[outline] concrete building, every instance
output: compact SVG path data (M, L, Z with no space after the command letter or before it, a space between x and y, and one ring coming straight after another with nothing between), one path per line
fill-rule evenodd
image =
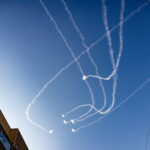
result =
M0 150L28 150L27 146L22 136L21 135L21 134L18 129L11 129L4 116L1 111L0 109Z

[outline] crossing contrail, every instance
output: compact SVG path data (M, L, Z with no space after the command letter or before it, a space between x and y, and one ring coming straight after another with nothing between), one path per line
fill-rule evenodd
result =
M124 0L121 0L120 16L120 22L122 22L122 23L120 23L119 37L120 41L120 45L119 52L117 60L117 63L119 59L120 59L123 47L123 23L122 20L123 22L124 17L123 16L125 8L125 4ZM74 123L82 121L99 113L101 114L105 114L109 112L113 107L115 103L115 99L116 87L117 82L115 78L114 80L113 87L113 91L112 100L113 100L112 104L106 111L102 112L100 108L100 110L98 110L95 108L94 107L95 112L79 120L75 120ZM113 52L112 44L110 35L109 30L109 28L107 18L107 10L106 5L104 0L102 1L103 13L103 18L105 27L107 34L108 43L109 47L110 50L110 55L114 55L111 52ZM116 65L115 66L114 61L114 60L113 56L111 58L113 59L112 62L112 66L118 67L116 62Z
M81 75L85 81L86 84L89 90L89 91L91 98L92 104L84 104L79 106L72 110L73 111L74 111L83 107L89 107L89 110L85 113L77 118L78 119L84 119L86 115L87 117L93 109L97 112L98 111L94 106L94 98L92 90L90 85L86 79L87 79L90 77L97 77L100 81L103 80L109 80L113 77L114 77L117 71L116 67L117 68L118 68L121 55L121 51L118 55L119 61L116 62L115 68L112 72L108 77L105 77L99 76L98 72L98 68L95 67L97 72L96 71L96 75L90 75L86 76L84 73L82 68L79 62L78 61L81 57L87 53L87 54L90 54L90 50L100 42L106 37L108 36L108 33L106 32L97 40L88 47L85 43L85 40L83 35L80 31L78 27L78 29L76 29L81 38L82 44L85 49L86 50L82 51L76 58L70 46L56 22L51 14L45 5L42 0L39 1L41 5L51 21L52 21L57 31L63 40L66 46L71 54L73 58L73 60L62 68L45 84L32 100L30 104L27 107L26 112L26 116L29 122L33 125L39 128L45 132L50 134L53 133L53 130L48 130L31 120L31 119L29 116L29 112L31 108L31 107L36 101L39 97L51 83L57 79L57 77L58 77L74 63L76 63L78 68L79 68ZM119 23L109 30L110 35L115 29L117 29L119 26L121 29L121 25L126 22L133 16L137 13L139 12L149 4L149 1L146 2L138 7L138 8L131 13L123 20L123 15L122 17L122 21L119 22ZM120 28L120 36L122 35L122 32ZM121 49L123 48L123 45L120 44ZM116 107L115 107L110 111L112 112ZM94 65L94 60L92 61L91 61ZM61 116L63 117L66 115L64 114ZM72 132L77 131L73 129ZM120 42L122 41L120 37ZM106 113L106 115L102 115L104 116L108 115ZM67 112L70 113L72 112ZM76 25L75 23L74 25ZM89 56L91 55L87 55ZM90 59L92 60L92 58ZM63 0L62 1L63 3ZM115 62L114 63L115 65ZM96 66L96 63L95 64Z
M113 53L112 42L110 34L109 27L107 19L107 8L105 2L105 0L102 0L103 16L104 24L107 35L108 42L110 55L111 60L113 69L115 69L115 67L116 67L114 58ZM70 119L74 122L72 123L76 123L84 120L98 113L103 114L105 114L109 112L114 107L115 101L115 97L117 82L117 77L115 74L113 85L112 102L111 106L106 110L102 112L102 110L97 110L95 107L93 108L96 112L93 113L88 115L83 118L79 119ZM120 41L120 45L119 54L117 59L119 59L120 53L122 52L123 44L122 32L123 28L122 29L123 25L123 22L120 24L119 37ZM64 0L61 1L63 1L65 8L67 11L69 15L74 26L77 26L75 27L76 29L77 27L78 31L76 31L81 33L78 34L83 36L73 19L72 15L67 6L66 3L64 3ZM125 7L125 3L124 0L121 0L121 7L120 18L120 22L123 21L123 17ZM66 122L66 119L65 122L66 123L70 123L70 121L68 122ZM77 109L73 109L74 112ZM82 37L80 37L81 39L82 40ZM85 43L84 42L84 41L81 42ZM106 94L105 92L104 94Z
M63 40L66 46L71 54L71 55L76 63L77 63L77 67L78 67L82 76L84 76L84 73L82 68L80 64L76 58L71 47L70 46L63 34L56 22L52 15L49 11L45 5L42 0L39 1L44 10L51 21L54 25L57 31ZM26 110L26 113L28 121L33 125L36 125L34 126L38 127L44 131L44 128L41 128L41 126L31 120L29 116L29 112L31 107L35 102L40 95L45 89L49 83L47 83L42 89L35 97L32 101L28 106ZM95 103L93 93L90 85L87 80L85 82L88 88L91 98L92 102L92 106L95 106L94 105L94 101ZM79 117L82 117L86 115L91 112L92 108L92 107L89 110L89 111ZM54 130L49 130L52 131ZM45 131L47 131L46 129Z
M84 73L82 68L78 60L77 60L71 47L64 36L58 25L50 12L45 5L42 0L40 0L40 3L44 9L46 13L50 19L51 21L54 25L57 31L63 40L66 46L71 54L71 55L77 64L77 66L79 69L82 76L84 76ZM85 116L92 111L93 108L95 103L94 96L90 85L88 81L86 79L85 82L89 90L89 92L91 96L92 103L91 107L92 106L89 110L89 111L79 117L80 118L81 118ZM82 107L84 107L84 105L80 105L82 106L79 106L79 108ZM65 114L62 115L65 116Z
M150 1L148 1L146 2L141 5L135 10L130 13L122 22L118 22L120 23L116 25L110 30L110 34L112 32L120 26L120 24L127 22L129 19L139 12L144 8L150 3ZM94 75L89 75L85 76L85 79L87 79L91 77L94 78L98 78L104 80L110 80L114 74L115 74L117 70L115 70L119 68L117 67L116 69L112 71L112 72L109 76L105 77ZM92 47L96 45L103 39L105 39L103 38L107 35L106 34L105 32L101 37L102 38L100 38L89 46L89 50L88 48L87 51L91 50ZM119 64L120 58L119 60L118 58L118 66Z
M77 32L81 40L81 41L83 48L88 49L88 47L86 43L85 42L85 37L84 37L82 32L81 32L74 19L71 12L68 7L65 1L66 0L61 0L62 4L63 4L66 11L69 17L70 21L71 21L73 26ZM103 110L105 108L107 100L106 98L106 94L105 89L104 87L101 79L99 79L99 84L102 90L103 95L104 99L104 104L102 108L100 109ZM88 56L95 70L97 76L99 76L98 69L98 68L95 62L90 53L90 51L87 51ZM78 119L76 118L75 120L77 121ZM72 113L70 112L66 114Z
M115 68L115 62L113 53L112 42L110 32L108 23L107 18L107 8L105 2L105 0L102 0L102 7L103 17L104 25L107 36L106 35L107 39L109 48L109 52L111 60L111 63L114 71ZM102 112L99 113L103 114L108 113L113 107L115 103L115 96L117 84L117 74L115 74L113 78L113 86L112 101L111 106L106 110Z
M99 122L113 112L118 109L124 104L130 100L135 94L141 90L150 82L150 78L149 78L144 82L134 91L124 99L119 103L121 104L119 104L113 108L110 112L104 115L103 115L98 119L84 126L78 127L80 128L75 129L76 132L84 128L89 127Z

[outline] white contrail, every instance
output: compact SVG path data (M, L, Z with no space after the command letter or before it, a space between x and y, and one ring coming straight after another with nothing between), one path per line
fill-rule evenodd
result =
M26 112L26 116L29 122L33 125L41 129L42 130L47 132L48 131L36 123L31 120L29 116L29 112L31 107L36 101L39 97L45 90L48 86L50 84L63 72L70 66L73 64L73 61L67 65L58 72L52 79L47 82L37 94L32 100L31 102L27 107Z
M71 12L68 7L66 2L64 1L66 0L61 0L62 4L63 4L65 9L68 14L69 18L73 25L73 26L77 32L81 40L82 44L82 46L86 49L88 49L88 47L86 43L85 42L85 37L84 37L82 32L81 32L74 19ZM101 79L99 79L99 84L102 90L103 95L104 99L104 104L102 108L100 109L103 110L105 108L107 100L106 99L106 94L105 89L104 87ZM95 62L90 53L90 51L87 51L88 56L95 70L97 76L99 76L98 69L98 68Z
M72 22L73 26L76 30L79 35L79 36L81 39L82 44L85 49L87 46L87 44L85 42L85 38L81 32L74 19L71 12L68 7L65 1L66 0L61 0L62 4L63 4L65 9L69 16L70 21Z
M150 78L149 78L143 83L134 91L124 99L123 98L122 102L115 107L108 113L102 116L98 119L84 126L82 126L76 129L74 129L75 131L76 132L84 128L92 126L94 124L98 123L99 122L107 116L119 108L128 101L138 92L144 88L150 81Z
M107 35L106 35L108 42L110 56L113 69L115 69L115 64L113 52L112 43L110 32L107 18L107 8L105 2L105 0L102 0L102 8L104 25L106 32Z
M126 22L133 16L137 13L139 12L145 7L149 4L149 1L145 2L145 3L141 5L135 10L130 14L122 21L117 25L113 27L110 31L110 33L120 26L122 24ZM116 69L107 77L106 78L98 76L100 77L97 77L97 75L92 76L94 75L92 75L86 76L86 79L90 77L94 77L105 80L110 80L110 79L116 72L117 71L120 59L118 59L117 64L118 64ZM102 40L105 36L106 32L101 38L102 39L98 39L95 43L92 44L94 45L98 42ZM122 55L118 56L121 57L121 56ZM91 44L91 46L90 49L92 46ZM120 33L121 35L121 32Z
M113 88L112 99L112 103L110 107L105 111L104 112L100 112L101 114L105 114L109 112L114 107L115 103L115 98L117 83L117 73L116 75L117 69L115 68L118 68L122 52L123 48L123 23L124 15L125 5L125 1L123 0L121 0L121 5L120 20L120 26L119 35L120 43L119 52L117 60L117 63L115 64L114 56L113 51L114 53L112 46L112 42L108 23L107 16L107 8L105 2L105 0L102 0L103 13L103 17L104 25L106 31L108 43L109 49L113 70L116 70L113 78L114 78Z
M32 121L29 116L29 113L28 112L26 113L26 116L28 120L34 126L38 127L40 129L43 131L49 134L52 134L53 133L53 130L52 129L51 130L48 130L43 127L40 125ZM29 106L30 107L30 106ZM28 110L27 111L28 111Z
M90 109L92 109L96 111L99 109L96 109L93 105L89 104L83 104L85 105L80 105L76 107L70 111L62 115L63 118L73 112L83 107L90 107ZM88 117L84 116L83 117L73 118L69 120L71 121L65 121L67 120L62 121L65 123L63 124L73 123L74 124L81 121L82 120L83 120ZM90 113L86 114L89 116L88 114ZM81 116L82 116L82 115L81 114Z
M123 47L123 26L124 12L125 8L125 4L124 0L121 0L120 16L120 22L121 22L123 22L119 24L121 25L120 26L119 34L120 44L118 57L117 59L116 67L118 67L118 64L117 63L119 62L118 60L120 60L121 55ZM79 122L84 120L97 114L98 113L103 114L107 113L111 110L111 106L110 109L109 109L105 112L100 111L102 110L97 110L95 109L96 112L93 113L87 116L86 117L79 120L75 120L75 122ZM107 21L107 10L104 10L105 14L104 19L105 25L108 31L108 29L109 29ZM116 85L113 85L113 99L115 99L115 95L116 91L115 92L116 88ZM110 46L110 47L113 51L111 44L111 39L109 35L109 39L110 38L108 42L109 42ZM104 9L106 9L106 7L104 1L103 2L103 7L105 7ZM113 83L116 84L116 82Z
M97 112L94 112L94 113L84 117L85 118L77 119L70 119L73 120L73 123L76 123L84 120L98 113L103 114L105 114L109 112L113 107L115 103L115 97L117 82L117 77L114 77L113 90L112 99L112 103L111 105L106 111L102 112L100 108L100 110L96 110L95 106L93 109ZM103 6L104 22L105 27L107 34L108 41L110 52L110 54L112 62L113 69L116 69L114 68L115 66L115 61L114 61L112 45L111 38L110 36L108 23L107 18L107 9L105 3L105 1L102 1ZM63 1L65 0L61 0L64 5L65 8L68 13L70 18L73 25L77 31L79 35L82 41L84 38L78 27L75 22L70 11L69 10L65 2ZM120 30L121 30L119 35L120 39L120 51L122 51L123 46L122 33L122 29L123 23L121 23L120 26ZM123 16L125 7L124 2L124 0L121 1L121 6L120 21L123 21ZM84 44L85 48L87 47L84 41L81 42ZM73 110L73 111L77 109L76 108L74 109ZM67 122L69 123L72 121Z
M72 48L71 48L63 34L57 24L50 12L48 10L44 3L43 4L42 0L39 1L44 10L54 25L57 31L63 40L66 46L74 59L75 63L76 62L79 69L82 75L83 77L84 75L84 73L80 64L76 58L72 50ZM29 122L33 125L37 127L38 127L44 131L44 128L39 125L31 120L29 116L29 112L31 107L35 102L37 99L45 89L50 83L48 81L48 84L47 82L45 86L44 84L44 86L33 99L31 103L28 106L26 110L26 116ZM93 107L94 105L94 98L92 90L87 80L85 82L89 90L90 95L91 97ZM79 117L83 117L92 111L92 107L90 110L89 108L89 111ZM69 64L63 68L61 69L63 70L69 67L67 66L73 63L71 63ZM54 130L50 130L51 133ZM47 131L46 129L45 131Z
M102 0L102 7L104 26L106 31L108 44L109 48L109 52L111 60L111 63L114 71L115 68L115 63L113 51L112 45L112 41L109 28L107 17L107 7L105 3L105 0ZM115 96L117 84L117 75L115 74L113 78L114 82L113 80L113 89L112 98L112 102L109 108L106 110L102 112L99 113L103 114L108 113L113 107L115 104Z
M40 3L47 15L51 21L54 25L57 31L63 40L66 46L71 54L71 55L77 64L77 68L78 67L80 71L82 76L84 76L84 73L82 68L80 64L76 58L72 49L64 36L58 25L50 12L45 5L42 0L40 0ZM88 88L91 98L92 102L92 105L93 107L95 102L92 90L90 85L87 80L85 82ZM92 107L88 112L80 116L79 118L84 116L88 114L90 111L91 113ZM80 105L83 107L84 107L84 105Z
M29 111L31 107L36 101L38 98L45 90L48 86L49 85L60 75L66 70L75 62L81 58L86 52L91 50L91 48L92 48L104 39L106 35L106 33L104 33L100 38L93 43L85 50L81 52L75 60L73 60L61 69L59 69L61 70L57 72L55 76L50 79L41 89L37 94L32 100L30 104L28 106L26 110L26 116L28 120L31 124L40 128L44 131L44 129L46 133L47 132L49 131L45 129L32 121L31 120L29 116ZM127 22L130 18L139 12L149 4L149 1L141 5L135 10L130 13L123 21L123 23ZM115 72L112 72L112 74L110 76L105 78L106 77L101 77L103 81L104 80L108 80L113 76ZM120 26L120 23L119 23L113 27L110 31L110 33L112 32ZM51 129L50 132L48 133L52 133L51 131L52 131Z
M126 22L133 16L137 13L139 12L144 8L150 3L150 1L148 1L138 7L137 9L133 11L121 22L113 27L110 31L110 34L112 32L119 27L121 23L125 23ZM112 72L109 76L105 77L95 75L91 75L85 76L86 79L91 77L94 78L98 78L104 80L110 80L117 70L115 70L119 68L116 68L116 69L112 71ZM87 51L90 51L92 47L98 44L106 35L106 33L102 35L101 38L100 38L89 46L89 50L88 48ZM119 65L119 62L118 63Z
M119 38L120 44L118 57L117 58L115 69L117 71L119 66L120 60L122 54L123 46L123 23L124 17L125 5L125 1L123 0L121 0L121 4L120 17L120 23Z
M83 118L79 119L72 118L70 121L66 121L66 120L64 121L68 123L65 124L71 123L76 124L74 123L78 123L91 117L99 113L100 115L101 109L100 110L95 107L93 107L93 110L96 112L89 114ZM90 104L89 107L92 107ZM73 122L72 123L72 121L73 121Z

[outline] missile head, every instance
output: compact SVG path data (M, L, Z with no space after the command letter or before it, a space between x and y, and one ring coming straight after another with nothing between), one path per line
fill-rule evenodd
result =
M76 132L75 129L72 129L72 132Z
M86 80L88 78L84 75L82 78L82 80Z

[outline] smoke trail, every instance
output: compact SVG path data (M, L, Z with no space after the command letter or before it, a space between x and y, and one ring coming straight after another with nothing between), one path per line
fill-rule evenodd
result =
M115 66L114 56L113 53L112 42L110 34L109 27L107 19L107 8L105 2L105 0L102 0L103 17L104 25L106 31L107 37L109 47L109 51L111 60L111 62L114 70Z
M71 119L69 122L68 120L68 123L73 123L74 124L85 120L97 114L100 114L101 110L102 109L99 110L94 107L93 108L93 109L95 112L84 117L85 118L77 119ZM72 120L73 120L73 122L71 121Z
M84 73L80 64L76 59L76 58L72 50L72 48L71 48L63 34L59 28L56 22L51 14L48 10L44 3L43 4L42 0L39 1L44 10L54 25L57 31L63 40L66 46L74 59L75 63L76 62L79 69L83 77L84 75ZM29 122L33 125L37 127L38 127L44 131L48 131L46 130L42 127L36 123L31 120L29 116L29 112L31 107L35 102L37 99L45 89L50 83L48 82L41 90L33 99L31 103L28 106L26 110L26 116ZM91 97L93 107L94 105L94 98L92 90L87 80L85 82L89 90L90 95ZM89 108L89 111L79 117L83 117L92 111L92 107L90 110ZM69 67L67 66L69 65L65 66L65 68L63 68L63 70ZM53 130L50 130L50 132L53 132Z
M71 12L68 7L65 1L63 0L61 0L62 4L63 4L65 9L69 16L70 21L72 22L73 26L76 30L79 35L79 36L81 39L82 44L85 49L87 46L85 42L85 38L81 32L74 19Z
M109 28L107 18L107 9L105 4L105 0L102 0L103 5L104 17L104 22L107 35L108 42L110 51L110 53L112 61L113 70L115 70L115 68L117 73L117 69L116 68L118 68L120 59L121 57L122 52L123 48L123 23L124 15L125 5L125 1L123 0L121 0L121 5L120 20L120 28L119 33L120 45L119 52L116 65L115 64L113 54L112 44ZM114 78L113 93L112 97L113 97L111 106L104 112L102 113L101 111L101 114L104 114L109 112L113 107L115 103L115 96L117 84L117 76L115 73L114 76L115 74Z
M77 25L73 17L71 12L68 7L65 1L66 0L61 0L62 4L63 4L65 9L68 14L69 18L73 25L73 26L77 32L81 40L82 44L82 46L86 49L88 49L88 47L86 43L85 42L85 38ZM100 109L103 110L105 108L107 100L106 98L106 94L105 89L104 87L101 79L99 79L99 84L102 89L102 91L104 99L104 104L102 108ZM88 56L95 70L97 76L99 76L98 69L98 68L89 51L87 51Z
M83 104L85 105L80 105L76 107L70 111L62 115L63 118L73 112L83 107L90 107L90 109L98 110L92 105L90 104ZM76 124L74 123L80 122L80 120L83 120L88 117L84 116L82 117L81 117L70 119L70 121L66 121L66 120L63 121L65 125L66 124L71 123ZM88 113L87 115L89 116ZM80 119L80 118L81 118L82 119Z
M139 12L144 8L150 3L150 2L148 1L138 7L137 9L132 12L121 22L113 27L110 31L110 34L112 32L119 27L121 23L125 23L126 22L133 16L137 13ZM113 71L108 77L104 77L95 75L90 75L86 76L85 75L86 79L92 77L92 78L96 78L104 80L110 80L117 70L115 70L119 68L117 68L114 70ZM105 38L106 34L105 32L100 38L89 46L89 49L86 49L86 51L90 51L92 47L98 44L101 40ZM80 56L81 57L83 54ZM119 65L119 60L118 63Z
M80 127L75 130L76 132L84 128L92 126L94 124L98 123L99 122L113 112L119 108L128 101L138 92L144 88L150 81L150 78L149 78L143 83L134 91L128 96L124 99L123 98L122 102L115 107L108 113L104 115L98 119L84 126Z
M51 130L48 130L44 128L40 125L32 121L29 116L28 112L27 111L26 116L28 120L32 125L37 127L43 131L49 134L52 134L53 132L52 128Z
M107 8L105 2L105 0L102 0L102 4L103 16L104 26L106 31L108 44L109 48L109 52L111 60L111 63L114 71L115 68L115 64L114 57L113 53L112 42L110 34L109 27L107 19ZM109 108L106 110L102 112L99 113L103 114L108 113L113 107L115 103L115 96L117 84L117 76L115 73L113 84L113 89L112 98L112 102Z
M98 113L103 114L108 113L113 107L115 103L115 97L117 82L117 77L118 76L114 77L113 90L112 99L112 103L111 105L106 111L102 112L102 109L98 110L95 107L93 108L96 112L93 113L88 115L83 118L79 119L73 119L73 123L76 123L84 120ZM110 34L107 32L109 32L109 28L107 18L107 10L105 2L106 1L102 1L103 6L104 22L105 27L106 31L108 34L107 33L109 48L110 50L110 54L112 62L113 70L115 66L115 64L113 54L112 44ZM123 23L121 23L120 26L119 36L120 38L120 46L119 53L122 52L123 44L122 31ZM72 15L71 14L71 13L67 7L66 2L65 4L63 0L64 5L66 10L69 11L68 14L71 15L71 16L68 17L70 17L73 24L74 25L75 25L78 30L79 31L76 31L81 33L78 34L83 36L76 24L74 20L73 19ZM120 22L123 21L123 16L125 7L124 0L122 0L121 3L120 21ZM80 37L81 39L82 40L82 37ZM69 120L68 124L70 122ZM84 44L84 41L82 41L83 42ZM104 94L106 94L105 92Z
M124 0L121 0L120 16L120 28L119 33L120 45L119 52L116 65L117 68L119 64L118 64L120 59L123 47L123 31L122 33L123 29L123 21L124 17L123 16L125 8L125 4ZM106 6L104 1L103 0L103 5L104 11L103 9L104 15L104 21L106 29L109 30L109 29L107 21L107 11ZM92 116L97 114L98 113L103 114L108 113L111 109L106 110L108 111L103 112L100 110L94 110L97 112L93 112L95 113L89 115L84 118L77 121L78 122L82 121ZM116 86L117 85L114 85L118 83L114 82L113 89L113 98L115 101ZM109 38L108 41L110 46L109 46L112 50L113 52L112 45L110 36L109 34Z
M32 100L31 102L27 107L26 112L26 116L29 122L33 125L37 127L46 132L49 132L47 130L36 123L31 120L29 116L29 112L31 107L36 101L39 97L45 90L48 86L50 84L63 72L70 66L73 64L73 61L67 65L58 72L52 79L47 82L37 94ZM51 129L50 131L52 131Z
M78 61L86 52L87 51L89 51L100 42L107 36L107 35L106 31L104 34L89 46L87 50L86 48L86 50L81 52L77 58ZM150 2L148 1L146 2L141 5L135 10L130 13L123 21L122 23L125 23L132 17L146 7ZM96 77L103 80L110 80L110 78L114 75L116 71L114 71L107 77L99 77L92 75L85 76L86 78L86 79L90 77L94 77L94 78ZM110 29L110 34L120 26L121 22L120 22L114 26Z
M28 106L26 110L26 116L29 122L33 125L37 127L46 132L47 132L49 131L45 129L32 121L31 120L29 116L29 112L31 107L36 101L38 98L45 90L48 86L49 85L60 75L71 66L74 62L78 60L87 52L91 50L91 48L92 48L104 39L106 35L106 33L104 33L101 37L89 46L86 50L82 51L78 57L69 63L61 69L60 70L56 75L45 84L37 94L32 100L30 104ZM123 21L123 23L127 22L130 18L139 12L149 4L149 1L141 5L135 10L130 13ZM110 31L110 33L112 32L120 26L120 23L119 23L113 27ZM108 77L107 78L101 77L102 80L108 80L113 76L115 72L111 72L113 73ZM50 131L52 131L51 129Z
M125 1L123 0L121 0L121 8L120 12L121 10L120 15L120 27L119 34L120 44L119 53L117 59L115 70L117 71L119 66L120 59L122 54L123 46L123 23L124 17L125 5Z
M40 0L40 3L46 13L50 19L51 21L54 25L57 31L60 35L69 51L71 54L71 55L77 64L77 68L78 67L80 71L82 76L84 76L84 73L82 68L80 64L76 58L74 54L72 49L64 36L62 32L58 26L52 15L49 11L45 5L42 1L43 0ZM88 88L91 98L92 102L92 105L93 107L95 102L92 90L90 85L87 80L85 82ZM83 115L82 114L79 118L84 116L91 112L92 108L88 111L88 112Z

